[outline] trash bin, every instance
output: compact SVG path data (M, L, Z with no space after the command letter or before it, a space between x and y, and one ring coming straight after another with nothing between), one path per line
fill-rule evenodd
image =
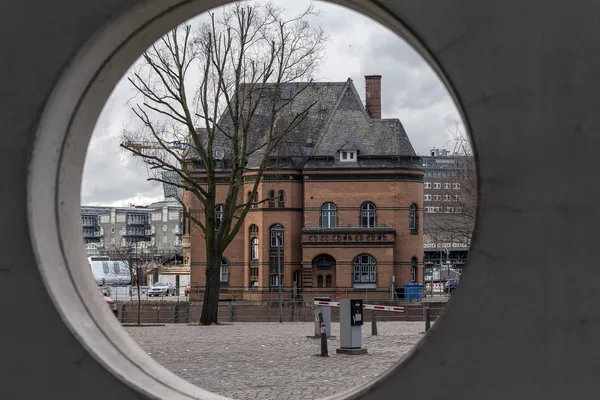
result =
M423 285L419 283L409 283L404 285L404 294L406 299L412 300L413 299L418 300L422 299Z

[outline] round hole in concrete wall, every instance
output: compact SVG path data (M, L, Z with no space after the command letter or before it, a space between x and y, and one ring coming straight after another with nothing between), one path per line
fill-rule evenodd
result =
M29 198L32 237L38 252L39 266L46 280L47 287L65 321L90 352L108 369L141 393L166 399L185 398L210 399L219 397L194 386L166 371L143 352L112 318L99 298L89 271L81 268L86 262L84 249L77 245L80 240L79 200L81 175L86 149L95 121L114 86L141 52L175 25L220 3L219 1L180 1L173 0L156 4L142 3L118 16L83 48L65 72L49 101L40 125L33 159L28 192L37 194ZM339 2L373 17L411 42L431 62L431 58L402 25L383 10L370 3ZM48 213L47 199L53 199L54 213Z

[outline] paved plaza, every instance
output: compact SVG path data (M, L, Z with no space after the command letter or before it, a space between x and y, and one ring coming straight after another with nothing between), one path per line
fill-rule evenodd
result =
M378 336L370 336L370 323L363 326L363 345L369 350L367 355L353 356L336 354L335 350L339 345L339 323L332 324L332 337L328 342L329 358L318 357L320 340L306 337L314 332L313 323L238 323L216 326L190 326L186 324L170 324L160 327L126 327L127 331L156 361L183 378L207 390L238 400L276 400L316 399L340 393L368 382L391 366L415 346L422 336L425 322L378 322Z

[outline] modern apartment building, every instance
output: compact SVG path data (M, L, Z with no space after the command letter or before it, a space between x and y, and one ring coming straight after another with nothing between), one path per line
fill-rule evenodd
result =
M440 263L446 267L449 260L452 268L462 269L466 263L475 216L475 175L472 156L467 156L446 150L433 148L427 156L422 156L424 174L424 265L427 270L440 267Z
M134 257L148 256L181 259L182 213L182 207L176 202L163 201L144 206L118 207L92 206L82 206L81 210L85 245L88 255L111 255L118 257L124 253L132 253Z
M362 102L352 81L340 82L311 83L293 99L298 104L315 104L303 122L279 147L277 153L277 169L266 170L258 186L257 203L251 208L238 235L225 251L220 274L223 298L228 298L235 288L237 299L262 300L282 282L286 298L309 298L318 295L387 298L406 282L423 282L423 168L399 119L381 119L381 76L366 76L366 108ZM183 239L184 261L190 263L192 284L201 289L205 285L206 253L204 237L199 229L191 223ZM254 182L254 173L250 168L244 177L244 201ZM226 178L218 187L217 198L223 198L228 187ZM281 88L283 99L296 89L294 83ZM191 210L199 209L199 205L187 193L186 197ZM195 160L195 169L203 171L199 160ZM218 220L221 205L217 205L215 212ZM227 170L223 166L223 176L227 177Z

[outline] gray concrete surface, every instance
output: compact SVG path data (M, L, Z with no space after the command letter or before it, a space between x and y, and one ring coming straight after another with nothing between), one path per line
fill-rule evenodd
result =
M332 324L334 338L328 341L329 358L319 357L320 339L307 339L306 335L312 333L313 323L241 323L217 326L191 326L183 324L168 324L163 327L126 327L127 331L154 359L173 372L190 382L219 394L238 400L301 400L316 399L341 393L369 382L391 366L410 350L423 336L424 322L379 322L377 336L370 336L370 324L363 325L363 347L368 348L368 354L355 356L336 354L336 350L339 346L339 323Z
M379 21L408 40L438 72L456 100L474 140L479 172L478 218L468 270L444 316L404 362L381 382L356 390L352 398L385 400L397 397L434 400L595 399L600 390L600 307L593 278L597 272L597 228L600 218L597 183L589 176L600 169L600 78L600 25L598 21L600 6L597 0L425 0L338 0ZM9 229L1 240L3 298L14 299L25 286L29 292L18 307L7 307L4 316L11 328L0 330L0 369L4 398L117 399L219 399L159 367L147 354L132 349L133 341L113 319L91 279L81 241L80 186L87 145L95 122L112 89L139 55L172 27L226 1L210 0L55 0L7 0L0 3L0 87L2 91L0 164L4 189L0 194L0 223ZM508 287L514 295L504 296Z

